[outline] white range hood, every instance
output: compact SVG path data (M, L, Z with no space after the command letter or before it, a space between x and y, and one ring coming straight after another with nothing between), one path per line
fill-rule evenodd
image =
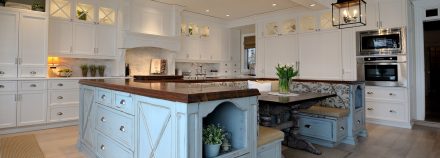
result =
M153 47L165 49L170 50L175 52L179 52L180 50L180 38L176 36L177 37L165 36L155 35L139 33L135 33L127 31L123 33L123 41L121 50L122 49L136 48L145 47Z

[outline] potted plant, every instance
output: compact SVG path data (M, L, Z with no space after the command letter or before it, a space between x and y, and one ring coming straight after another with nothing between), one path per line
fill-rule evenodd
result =
M84 64L80 66L82 72L82 76L85 77L87 77L88 73L88 65Z
M77 15L79 20L83 20L86 21L87 19L87 12L82 10L77 10Z
M73 71L72 70L67 68L68 69L62 69L57 72L59 72L59 76L62 77L70 77L71 76Z
M202 133L203 133L204 153L205 157L211 158L209 157L214 157L218 156L222 142L225 138L225 135L223 129L218 125L211 124L204 128Z
M298 70L295 70L295 69L293 65L287 65L281 66L278 64L276 68L276 73L279 78L279 93L284 94L288 94L289 92L289 85L291 81L292 78L294 77L298 74Z
M41 2L42 1L37 1L37 0L33 2L32 6L32 10L37 11L45 12L43 11L45 11L44 6Z
M104 77L104 75L106 67L105 65L98 65L97 68L98 72L100 77Z
M97 66L93 65L89 65L89 69L91 76L92 77L96 77Z

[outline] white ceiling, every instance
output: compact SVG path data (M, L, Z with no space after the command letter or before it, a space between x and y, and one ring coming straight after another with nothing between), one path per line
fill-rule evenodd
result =
M310 1L310 4L316 3L317 4L316 8L320 8L323 6L313 0L152 0L169 4L176 4L184 7L188 11L211 16L229 20L234 19L241 18L253 15L280 10L297 7L300 8L309 7L307 1ZM277 6L273 6L274 3ZM205 11L209 9L209 12ZM225 16L229 14L231 16Z

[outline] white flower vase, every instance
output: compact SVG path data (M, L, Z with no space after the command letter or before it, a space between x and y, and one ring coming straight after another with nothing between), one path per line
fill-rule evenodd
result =
M221 144L204 144L204 153L205 157L210 158L218 156L219 154Z

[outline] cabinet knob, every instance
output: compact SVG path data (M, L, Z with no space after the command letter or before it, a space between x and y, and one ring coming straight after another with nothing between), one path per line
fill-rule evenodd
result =
M303 127L308 128L309 128L309 129L313 126L309 125L306 125Z
M4 75L6 73L4 71L0 71L0 75Z
M4 85L0 85L0 88L5 88L5 86Z
M35 84L31 84L30 87L37 87L37 85Z
M123 132L125 132L126 131L124 126L120 126L120 129L119 130Z
M396 95L393 93L389 93L389 97L390 96Z
M57 86L62 87L64 85L62 83L58 83Z
M100 121L101 119L101 122L106 122L106 121L105 117L101 117Z
M120 101L121 106L122 105L125 105L126 103L126 101L124 99Z
M369 110L370 111L375 109L373 108L367 108L367 110Z
M106 95L102 95L101 98L101 99L105 99L106 97Z
M357 120L357 124L361 124L361 121L359 120Z
M58 96L57 99L63 99L63 96Z
M30 74L32 75L36 75L38 73L35 71L31 71Z
M367 92L367 94L375 94L372 92Z
M341 126L340 128L340 132L341 131L345 130L345 128Z
M105 146L103 145L101 145L100 148L101 150L105 150Z
M397 111L393 110L389 110L390 113L395 113Z
M58 113L56 114L60 116L64 114L62 112L58 112Z

